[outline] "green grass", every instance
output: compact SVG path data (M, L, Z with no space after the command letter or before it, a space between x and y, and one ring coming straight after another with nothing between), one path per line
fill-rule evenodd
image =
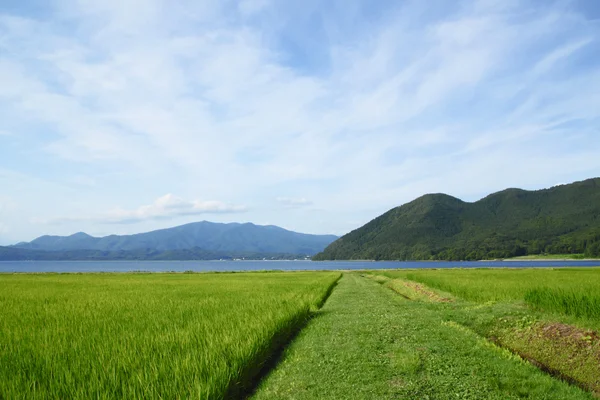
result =
M592 394L553 378L507 351L497 347L463 324L455 322L451 319L458 316L455 303L435 303L407 300L374 280L363 278L355 273L346 273L325 305L291 345L284 352L282 361L260 385L254 399L485 399L592 399ZM481 311L479 317L486 318L490 313Z
M600 336L592 330L600 327L600 268L586 269L566 268L562 269L475 269L429 270L409 271L405 270L370 272L368 276L373 280L415 301L435 301L440 298L450 298L451 302L444 304L432 304L447 321L467 327L481 336L501 345L526 358L533 360L558 376L562 376L600 395ZM411 281L427 285L424 289L437 292L437 296L425 296L411 289Z
M592 320L600 321L600 290L592 291L588 292L580 289L569 289L541 287L529 290L525 295L524 300L529 304L542 310L560 313L578 318Z
M256 375L278 347L287 341L322 303L339 273L163 274L78 274L0 275L0 398L190 398L209 399L238 396L252 387Z
M572 260L570 259L576 260L580 260L588 258L582 253L580 254L545 254L531 255L521 256L509 258L509 260Z
M576 318L579 324L593 328L600 327L599 315L600 295L600 268L552 268L534 269L447 269L382 271L381 274L391 278L402 278L418 282L451 293L464 299L477 302L496 301L524 301L532 306L548 312L553 312Z
M0 398L187 398L214 399L243 397L258 386L255 399L377 399L592 399L591 393L552 377L514 354L519 354L537 361L589 390L600 393L600 340L593 332L550 323L556 320L592 327L598 326L599 269L503 269L405 270L346 273L331 293L340 273L331 272L184 274L0 274ZM284 351L274 370L259 384L258 379L273 363L275 355L304 326L295 340Z

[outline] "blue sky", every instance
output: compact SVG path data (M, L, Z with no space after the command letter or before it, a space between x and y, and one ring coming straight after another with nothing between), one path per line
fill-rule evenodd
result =
M174 2L158 0L3 0L0 4L0 244L8 244L46 234L69 234L82 230L94 235L135 233L199 220L268 223L307 233L346 233L393 207L429 192L445 192L471 202L505 187L537 189L600 175L600 2L594 0L528 1L512 0L438 1L302 0L203 0Z

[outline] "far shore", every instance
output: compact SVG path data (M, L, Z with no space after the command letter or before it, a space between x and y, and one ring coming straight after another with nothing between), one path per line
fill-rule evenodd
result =
M596 258L582 258L584 259L576 258L507 258L499 261L516 262L521 262L526 261L537 262L560 261L600 261L600 259Z

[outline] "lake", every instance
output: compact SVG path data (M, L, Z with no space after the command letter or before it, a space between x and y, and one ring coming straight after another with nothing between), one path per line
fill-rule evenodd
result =
M489 261L467 262L450 262L440 261L430 262L418 261L404 262L382 261L378 262L362 261L333 261L329 262L297 261L0 261L0 272L8 273L13 272L57 272L61 273L94 272L129 272L133 271L166 272L172 271L177 272L189 271L202 272L258 271L265 270L282 270L286 271L303 270L349 270L374 269L471 268L494 267L526 268L531 267L585 267L600 266L600 261L575 261Z

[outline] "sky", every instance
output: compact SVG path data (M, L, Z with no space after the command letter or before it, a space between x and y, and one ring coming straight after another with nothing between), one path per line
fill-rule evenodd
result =
M507 187L538 189L600 176L600 2L596 0L429 0L179 0L1 0L0 5L0 246L30 240L44 234L68 235L82 230L95 236L136 233L202 220L270 224L305 233L346 234L386 211L428 193L444 192L470 202Z

